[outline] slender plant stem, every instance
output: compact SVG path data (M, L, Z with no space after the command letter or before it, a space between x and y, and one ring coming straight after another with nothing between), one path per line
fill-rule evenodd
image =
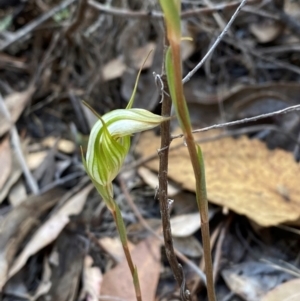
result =
M180 41L175 34L172 35L170 30L169 42L170 42L173 75L172 74L174 82L172 84L174 88L174 97L173 101L176 109L176 113L180 123L189 153L191 162L193 167L194 175L196 183L196 193L197 203L199 208L201 221L201 231L202 235L204 256L207 281L207 292L209 301L216 301L213 279L213 271L211 255L208 209L208 203L206 197L204 166L200 165L204 163L199 161L196 147L196 143L193 136L189 113L186 102L184 97L182 79L181 53L180 52Z
M171 229L170 218L170 206L168 198L168 165L169 147L171 142L170 127L170 121L168 120L161 124L160 128L161 134L161 142L159 154L159 187L158 196L160 207L161 216L166 255L175 278L177 283L180 288L183 282L183 275L182 270L179 265L175 252L173 244ZM171 112L172 101L169 95L170 94L165 72L165 67L164 60L163 58L162 71L162 77L161 75L164 90L161 113L162 116L170 116ZM165 51L168 44L168 40L165 34ZM165 55L162 57L165 58Z
M125 243L123 239L121 239L121 241L124 253L132 276L135 290L136 297L137 301L142 301L142 297L141 292L139 281L135 281L136 267L134 266L130 251L128 247L127 240L127 234L124 233L122 228L118 220L117 214L115 210L111 210L112 215L114 219L119 235L121 238L125 234L126 236Z

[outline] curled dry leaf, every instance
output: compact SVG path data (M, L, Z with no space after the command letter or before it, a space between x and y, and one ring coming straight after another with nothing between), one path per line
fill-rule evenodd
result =
M9 272L9 277L11 277L17 273L24 265L29 257L37 252L55 240L65 226L69 221L71 215L76 215L80 213L85 203L87 197L89 193L93 187L93 185L88 185L88 186L73 196L41 226L35 233L14 262Z
M208 201L226 207L238 213L245 215L260 225L265 226L277 225L281 223L290 222L296 223L300 216L300 188L298 178L300 171L300 165L294 161L292 154L282 150L269 150L264 143L258 140L251 140L245 136L238 139L226 138L201 144L205 161ZM170 151L169 177L190 191L195 191L195 180L187 149L183 145L182 140L178 139L172 143ZM154 154L159 143L159 137L155 137L151 131L142 135L137 150L144 157ZM158 160L156 159L145 164L151 169L158 170ZM207 133L198 133L194 138L199 139L212 135L211 131ZM174 149L171 148L179 144L183 146Z

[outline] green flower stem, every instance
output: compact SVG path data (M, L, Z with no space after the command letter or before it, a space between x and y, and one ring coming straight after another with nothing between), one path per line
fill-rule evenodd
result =
M203 242L204 257L206 270L205 271L207 279L207 288L209 301L216 301L213 280L213 272L211 254L209 225L208 204L206 197L205 178L203 163L200 166L195 141L193 135L188 112L186 107L186 103L182 91L181 75L178 71L175 75L175 84L177 96L177 115L179 119L189 153L192 165L196 182L196 197L201 219L201 231ZM180 66L180 52L179 47L176 47L174 53L172 52L174 70L178 70ZM172 45L171 48L173 51Z
M206 194L205 172L203 159L201 149L196 143L193 136L189 113L183 91L181 57L180 45L181 39L179 9L178 1L160 0L160 3L164 12L168 37L170 45L169 49L166 54L166 67L168 83L173 104L175 108L177 117L179 121L188 150L194 173L196 184L196 197L201 219L201 231L202 235L207 284L208 301L216 301L213 279L213 272L211 254L209 226L208 205Z
M138 74L132 94L126 109L119 109L109 112L102 116L98 115L88 104L86 104L99 119L92 128L89 138L87 151L85 160L82 151L82 160L85 169L97 190L102 197L105 203L112 214L118 231L128 265L131 272L137 300L142 301L141 293L137 269L134 265L132 259L128 246L128 242L125 225L119 208L114 199L112 182L119 172L128 153L130 148L130 135L154 128L163 122L170 119L169 117L164 117L154 114L149 111L142 109L137 109L131 108L133 104L142 67L141 67Z
M142 301L142 297L141 292L139 280L136 266L133 263L133 262L130 251L129 251L127 235L125 226L120 210L118 206L114 200L114 207L111 211L113 217L117 228L122 245L125 256L132 276L137 301Z

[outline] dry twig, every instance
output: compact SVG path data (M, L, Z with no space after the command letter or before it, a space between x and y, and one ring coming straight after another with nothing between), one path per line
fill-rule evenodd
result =
M212 46L203 58L196 66L196 67L187 74L182 81L183 83L184 84L189 81L194 74L198 71L207 59L213 52L221 41L225 35L236 18L238 14L245 5L247 1L248 0L242 0L242 1L223 30L222 31L220 35L218 36L216 40Z
M150 18L163 19L163 14L159 11L151 10L153 11L136 11L125 9L109 6L100 3L93 0L89 0L88 3L89 5L103 13L109 14L121 17L130 18ZM241 1L231 1L233 2L219 4L212 7L202 8L196 8L185 11L181 13L181 19L187 18L198 15L207 15L211 14L215 12L226 11L224 10L234 9L240 5ZM262 0L249 0L247 4L253 4L260 3Z
M284 109L269 113L259 115L252 117L245 118L240 120L233 121L225 123L217 124L207 127L200 129L194 130L193 133L202 132L218 128L221 128L235 125L242 124L250 122L259 120L265 118L271 117L277 115L283 114L300 110L300 105L293 105L295 106L291 106ZM185 135L181 134L178 134L180 135L173 136L172 139L179 138L181 138Z

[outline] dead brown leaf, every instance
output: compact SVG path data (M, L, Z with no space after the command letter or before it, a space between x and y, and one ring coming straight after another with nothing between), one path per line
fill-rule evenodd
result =
M156 44L152 42L150 42L148 43L142 47L138 48L132 52L132 58L134 66L137 70L141 68L143 66L143 69L146 69L151 67L153 62L153 58L156 47ZM147 56L149 54L150 52L150 54L146 62L145 61L145 60Z
M17 157L15 153L13 153L12 159L12 163L11 172L7 180L4 185L0 191L0 203L5 199L11 188L18 180L20 177L22 173L22 171Z
M256 38L260 43L268 43L276 39L282 32L284 28L280 22L272 20L265 20L265 21L257 23L251 23L249 27L251 32Z
M48 261L46 260L44 260L43 268L43 272L41 280L38 287L35 292L33 297L32 295L31 300L29 301L34 301L39 299L39 297L47 293L50 289L52 284L50 280L51 278L51 272L52 272Z
M59 139L58 144L57 141L57 138L56 138L52 136L46 138L42 141L42 145L45 147L47 147L51 148L55 147L56 143L57 143L57 147L58 150L64 153L70 154L74 153L75 149L75 145L72 141L64 139Z
M107 81L121 77L124 73L127 67L122 58L117 58L110 61L106 64L104 66L102 70L102 74L104 82L105 81ZM137 70L141 68L148 54L151 50L155 50L156 46L155 43L149 43L144 46L136 49L132 52L131 58L134 66ZM143 68L144 69L151 67L153 60L153 55L154 51L152 51Z
M299 279L294 279L284 283L280 285L266 294L266 295L262 297L261 301L296 301L300 300L300 293L299 289L300 285L300 279L298 278Z
M158 182L157 173L152 172L152 171L145 167L142 166L138 168L138 173L140 177L144 180L144 182L154 189L157 189L158 185ZM180 192L180 188L178 187L173 183L168 182L168 192L170 197L174 196Z
M103 276L99 267L93 266L93 258L87 255L84 260L83 281L83 287L80 300L84 299L88 301L98 301L100 298L100 293Z
M71 233L67 231L63 231L55 242L52 253L49 259L51 263L52 269L51 279L50 280L52 284L48 293L38 300L43 301L52 300L69 301L73 301L78 300L78 292L82 274L83 263L86 252L86 242L76 233Z
M27 163L28 167L30 170L34 170L41 165L44 160L46 157L48 153L48 151L44 150L42 151L30 153L28 155L26 158Z
M121 58L117 58L110 61L106 64L104 66L102 70L103 78L104 81L108 81L113 79L118 78L122 76L126 69L126 66Z
M291 276L284 271L277 269L266 263L253 261L246 261L239 264L234 264L225 268L221 272L222 276L226 284L234 294L240 296L242 300L253 301L263 301L262 297L266 295L266 293L270 291L282 283L291 278ZM280 298L275 300L282 301L285 299L284 298Z
M285 13L286 13L290 16L297 20L300 16L300 5L297 1L293 1L285 0L284 3L284 9Z
M23 179L19 179L13 186L10 191L8 197L8 199L10 203L13 207L15 207L19 205L26 200L27 196L26 188Z
M203 250L201 245L198 239L193 235L185 237L173 237L173 240L174 246L178 251L187 256L193 258L201 257L203 253Z
M109 238L111 237L104 237L98 240L101 247L102 248L118 263L122 261L124 257L124 253L122 245L120 240L119 237ZM134 245L129 242L128 243L128 247L131 252L134 248Z
M0 183L0 188L1 190L3 186L7 180L10 174L12 165L11 151L10 146L9 136L6 136L0 143L0 160L1 164Z
M186 237L191 235L200 229L200 217L198 212L194 213L191 213L180 215L175 216L170 219L172 230L172 235L176 237Z
M15 92L9 95L5 98L5 103L9 112L10 112L11 120L12 122L16 122L23 111L26 105L32 96L36 89L34 85L30 85L27 90L20 92ZM0 110L0 137L4 134L10 129L11 125L10 121L6 118L4 114Z
M75 215L80 213L85 203L87 197L89 193L93 187L93 185L88 185L88 186L76 194L71 198L57 211L39 228L22 251L14 262L9 272L9 277L11 277L17 273L24 265L29 257L34 254L53 241L60 234L62 230L69 221L71 215Z
M260 225L269 226L287 222L296 222L300 217L300 189L298 181L298 176L300 172L300 166L294 160L292 154L278 149L272 151L268 149L265 144L257 140L251 140L244 136L238 139L227 138L202 144L202 148L205 161L207 188L208 198L211 202L228 208L240 214L245 215ZM187 149L183 146L170 151L169 177L189 190L195 191L195 181ZM159 137L155 137L151 131L142 135L137 150L144 157L154 154L159 144ZM157 171L159 162L155 159L145 164L150 168ZM210 133L199 133L195 139L209 135ZM172 147L183 142L177 140L173 142Z
M156 290L160 272L160 248L161 242L152 236L137 245L132 252L133 261L137 268L141 287L142 295L144 301L154 301ZM124 299L128 301L132 301L136 300L132 279L126 259L104 275L101 291L101 295L107 295Z
M18 251L21 243L22 243L28 234L36 224L38 218L48 210L60 199L62 192L60 189L55 189L39 196L30 196L20 205L16 207L3 218L0 225L0 291L7 280L8 270L12 264L14 257Z

